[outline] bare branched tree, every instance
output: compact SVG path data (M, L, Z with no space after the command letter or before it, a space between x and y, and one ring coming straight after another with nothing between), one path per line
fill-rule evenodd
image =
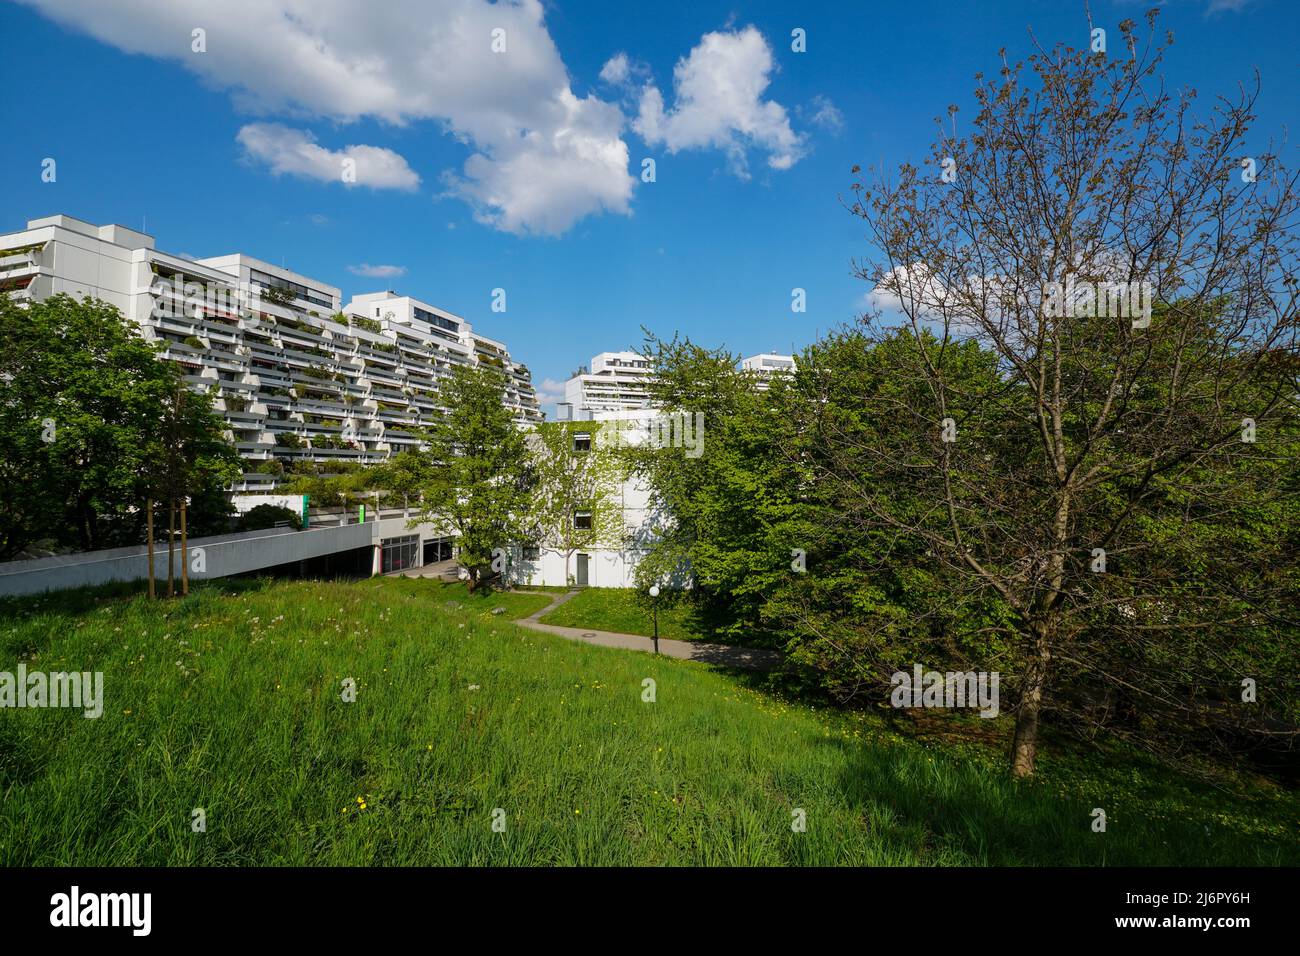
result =
M1195 91L1169 92L1156 71L1173 37L1159 38L1153 10L1144 35L1126 20L1120 50L1037 49L1027 64L1004 61L997 79L978 78L978 112L968 133L958 135L957 108L950 107L927 163L858 179L851 204L879 253L854 266L873 285L876 310L862 321L874 336L911 332L897 372L899 387L869 397L874 415L897 426L864 434L828 433L821 476L843 484L845 520L897 532L899 542L924 545L959 595L994 594L1009 610L1009 659L1019 685L1011 766L1014 776L1031 775L1053 675L1068 667L1072 682L1094 681L1093 710L1120 695L1133 706L1213 713L1214 701L1190 701L1186 654L1203 654L1223 687L1248 679L1236 641L1295 637L1295 554L1254 553L1249 528L1296 502L1296 178L1251 131L1260 83L1216 100L1206 117L1194 117ZM977 390L952 369L964 343L995 357L996 369ZM915 490L924 507L903 509L877 490L902 481Z

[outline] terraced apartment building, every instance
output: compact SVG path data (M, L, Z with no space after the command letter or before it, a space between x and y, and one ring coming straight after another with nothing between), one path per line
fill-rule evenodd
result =
M437 382L456 365L488 364L503 370L508 382L504 400L522 427L543 420L528 368L512 359L504 343L475 333L467 320L426 303L388 291L355 296L343 307L339 288L242 254L194 260L156 250L152 236L118 225L97 225L60 215L29 221L25 230L0 235L0 289L21 300L40 300L59 293L96 297L113 305L138 325L147 339L163 346L162 356L182 366L189 387L210 393L249 469L235 491L267 491L275 487L283 461L300 458L372 463L418 443L415 430L439 409Z

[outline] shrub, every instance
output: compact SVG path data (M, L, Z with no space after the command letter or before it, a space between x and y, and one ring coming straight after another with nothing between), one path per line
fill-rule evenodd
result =
M286 522L295 530L299 530L301 526L300 516L288 508L269 504L264 504L256 506L240 517L237 526L239 531L263 530L275 527L282 522Z

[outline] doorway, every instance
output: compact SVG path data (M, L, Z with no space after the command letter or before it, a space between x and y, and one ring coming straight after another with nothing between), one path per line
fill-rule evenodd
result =
M589 556L585 554L578 554L576 557L577 562L576 571L576 585L579 587L587 587L589 584Z

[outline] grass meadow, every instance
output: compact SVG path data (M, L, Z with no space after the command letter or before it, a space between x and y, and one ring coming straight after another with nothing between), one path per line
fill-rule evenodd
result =
M0 863L8 865L890 865L1297 864L1298 795L1261 782L1227 777L1212 786L1113 751L1047 750L1035 781L1015 785L1005 777L1002 742L951 742L899 733L882 714L840 712L778 697L750 678L648 654L591 646L524 630L509 622L545 606L548 593L468 596L461 585L389 577L356 582L227 581L201 585L186 599L152 602L130 592L79 592L0 604L0 669L103 671L106 702L102 718L86 719L79 710L0 710ZM1107 810L1107 833L1091 832L1094 807ZM192 832L193 809L206 811L206 832ZM356 680L356 702L341 699L346 678ZM654 680L655 701L643 701L645 680ZM800 810L807 830L791 828Z
M650 611L640 603L631 589L602 588L587 588L540 619L543 623L570 627L599 629L645 636L653 636L653 621ZM690 608L686 605L664 602L658 611L659 637L688 641L710 639L696 621Z

